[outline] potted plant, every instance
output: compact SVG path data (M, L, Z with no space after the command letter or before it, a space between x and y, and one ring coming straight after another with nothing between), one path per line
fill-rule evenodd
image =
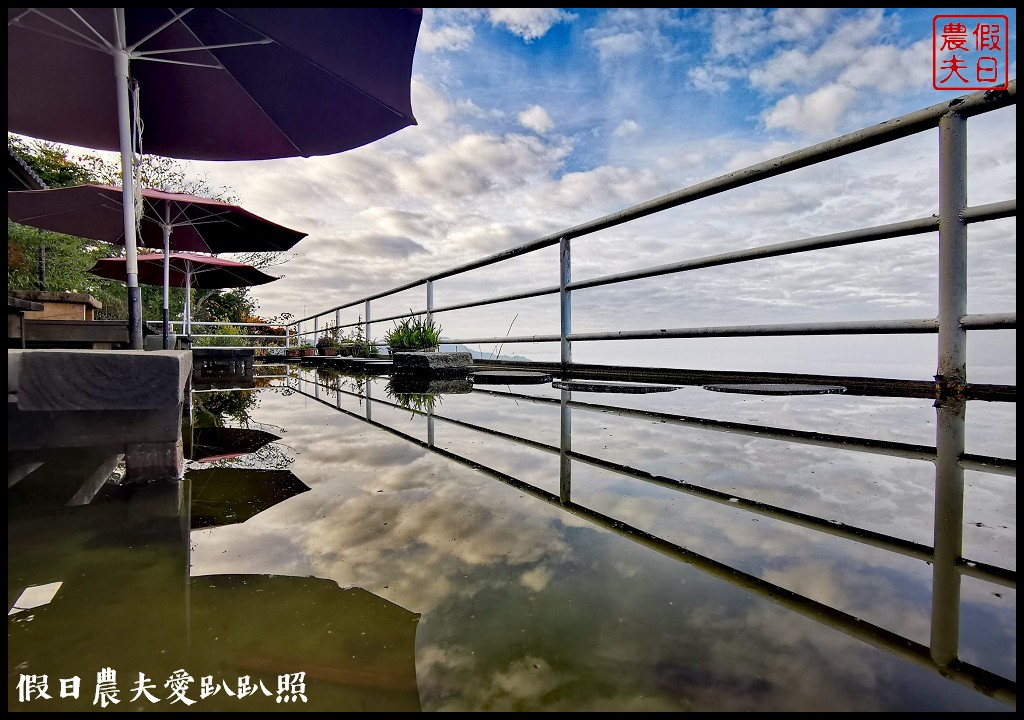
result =
M378 346L381 344L376 339L370 340L365 337L362 322L362 316L360 315L359 320L350 338L346 338L341 345L343 349L344 354L359 358L377 358L379 355Z
M310 357L315 356L317 352L317 347L310 343L303 343L298 346L298 353L300 357Z
M339 354L339 341L338 341L335 328L332 326L326 329L318 338L316 344L317 353L322 356L335 356Z
M391 352L426 351L437 351L440 338L441 328L436 324L431 316L418 316L414 315L396 322L386 336L385 340Z

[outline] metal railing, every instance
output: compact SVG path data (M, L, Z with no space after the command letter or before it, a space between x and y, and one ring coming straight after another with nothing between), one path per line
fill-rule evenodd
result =
M290 390L512 486L522 492L700 570L938 674L1015 707L1017 682L960 659L961 578L965 576L1016 591L1016 571L963 557L964 492L963 473L968 470L1016 477L1016 459L964 454L964 400L954 399L935 404L938 430L934 447L695 418L574 401L570 390L561 390L559 399L474 388L473 394L483 393L492 398L559 406L559 444L543 443L510 433L373 397L367 382L358 393L343 388L341 383L320 382L318 374L295 370L285 383ZM739 433L779 442L808 443L837 450L876 453L935 464L934 545L930 546L710 488L572 450L572 415L575 410L603 415L612 412L648 421L669 422L692 429ZM572 469L574 461L626 477L851 542L860 543L931 565L932 571L931 638L927 645L705 556L614 517L608 516L573 500ZM435 444L436 422L560 457L558 495ZM422 417L427 424L426 441L373 419L373 407L399 409ZM364 413L358 414L342 407L342 397L357 398Z
M189 336L191 346L213 349L232 349L240 347L249 347L266 350L268 354L285 354L288 344L287 327L280 323L253 323L191 320L190 324L193 328L200 327L214 328L214 332L197 333L192 331ZM145 321L154 332L161 333L162 321ZM180 331L184 321L169 321L173 330ZM263 328L266 332L261 333L252 333L251 328ZM217 330L228 330L228 332L217 332Z
M966 127L968 118L1016 104L1016 80L1005 90L970 94L735 171L541 238L537 240L294 320L289 325L300 342L317 337L327 326L338 330L355 327L370 339L372 324L419 315L427 315L550 295L559 296L560 331L556 334L445 338L444 343L468 345L482 343L559 343L561 368L573 368L572 347L575 342L694 338L823 335L937 334L936 395L960 395L967 381L966 333L975 330L1016 329L1016 311L967 314L967 225L1016 216L1015 198L974 207L967 205L967 158ZM572 240L676 207L933 129L938 129L938 193L936 214L887 224L695 258L615 274L572 280ZM932 318L639 329L581 333L572 331L572 293L578 290L715 267L927 233L938 232L938 315ZM558 244L559 248L559 284L447 305L434 304L434 282L523 256ZM371 303L417 287L425 290L426 304L422 311L373 318ZM363 306L359 323L341 323L341 310ZM302 327L312 321L312 330Z

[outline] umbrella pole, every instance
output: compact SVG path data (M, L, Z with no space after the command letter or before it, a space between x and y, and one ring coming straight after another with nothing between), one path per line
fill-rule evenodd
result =
M116 11L120 47L120 51L114 53L115 75L117 90L119 133L122 169L123 202L128 300L128 317L129 347L133 350L143 350L141 288L139 287L136 236L136 209L134 197L134 175L132 158L131 117L128 92L129 74L129 59L126 47L124 9L119 7Z
M163 249L164 253L163 266L163 349L170 350L169 290L170 274L170 266L169 249L171 228L170 225L170 204L165 202L165 222L163 226Z
M186 263L186 288L185 311L184 326L186 329L186 333L185 333L189 340L189 345L191 348L191 267L190 263Z

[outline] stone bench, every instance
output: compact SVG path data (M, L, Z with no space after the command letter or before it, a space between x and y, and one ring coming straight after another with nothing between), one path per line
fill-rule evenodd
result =
M405 352L399 351L392 354L392 369L394 374L399 375L411 374L446 377L469 376L473 370L473 360L470 352Z
M181 418L192 365L191 353L184 351L25 350L8 349L8 449L45 461L51 449L104 447L125 456L128 482L142 482L158 479L178 479L182 471Z

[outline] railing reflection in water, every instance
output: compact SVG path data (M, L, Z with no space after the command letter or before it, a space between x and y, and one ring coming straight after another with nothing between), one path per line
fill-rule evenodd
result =
M1016 703L1016 681L960 659L961 577L966 576L999 587L1016 590L1016 570L964 557L964 470L1016 477L1016 459L966 454L965 435L966 400L950 398L936 403L936 445L929 446L701 418L572 400L572 390L560 390L558 399L475 387L471 392L502 400L535 403L559 408L560 445L548 444L437 413L433 402L409 402L409 397L388 392L399 402L374 397L371 378L340 379L336 372L319 370L314 374L294 368L287 379L286 388L506 484L626 538L910 662L1014 707ZM934 542L931 546L724 492L580 452L572 449L573 411L619 415L698 429L934 463ZM761 516L921 561L932 565L930 642L925 644L701 554L573 500L573 461ZM480 462L438 446L434 441L438 422L559 457L559 492L555 494ZM373 419L373 407L403 410L426 420L426 441ZM341 407L345 397L359 400L361 413Z

